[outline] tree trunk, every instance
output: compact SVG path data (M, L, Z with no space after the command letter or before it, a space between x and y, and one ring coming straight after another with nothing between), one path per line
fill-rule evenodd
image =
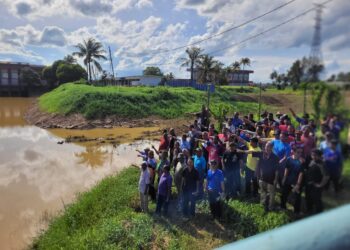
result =
M191 65L191 70L190 68L191 72L191 85L193 82L194 68L194 63L192 60Z
M91 84L92 80L91 69L91 65L89 61L88 65L89 69L89 81Z

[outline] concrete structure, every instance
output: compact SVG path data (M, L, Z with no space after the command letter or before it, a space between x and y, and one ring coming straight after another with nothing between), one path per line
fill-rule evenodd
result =
M230 72L226 74L226 78L229 85L236 86L245 86L252 85L253 83L249 78L250 74L254 73L254 71L250 70L235 70L237 71ZM196 82L200 82L201 72L201 70L199 69L195 69L194 72L194 79ZM214 75L210 78L215 79L215 76ZM190 71L190 69L187 69L187 71Z
M230 85L245 86L253 84L253 82L249 80L249 75L255 72L251 70L238 70L233 72L228 73L226 77L229 84Z
M350 205L346 205L339 208L310 217L264 233L259 234L219 248L221 250L286 250L331 250L350 249Z
M161 83L162 79L162 77L160 76L146 75L142 75L140 76L136 76L118 77L116 80L117 85L136 86L157 86Z
M35 89L42 86L27 86L27 84L21 81L20 76L22 71L26 69L30 69L36 72L40 75L42 71L45 66L41 65L34 65L26 63L12 62L0 62L0 96L8 96L6 95L13 96L11 95L18 96L24 96L29 95L29 91L35 91Z

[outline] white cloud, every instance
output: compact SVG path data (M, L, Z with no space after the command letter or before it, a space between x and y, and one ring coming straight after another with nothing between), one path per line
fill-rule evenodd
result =
M42 17L61 16L68 16L75 17L78 15L88 17L96 17L101 15L105 15L114 14L122 10L130 8L136 4L140 4L135 0L66 0L3 0L3 2L13 15L21 18L25 18L34 19ZM143 6L149 5L150 0L139 0Z
M136 3L136 7L140 9L150 7L154 6L153 5L153 4L152 0L140 0Z

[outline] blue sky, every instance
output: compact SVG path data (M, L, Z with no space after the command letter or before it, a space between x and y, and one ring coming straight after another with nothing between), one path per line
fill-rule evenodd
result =
M184 49L172 51L171 53L154 53L161 50L173 48L191 43L222 31L266 12L288 1L289 0L261 0L257 1L249 0L129 0L1 0L0 5L0 61L19 61L46 65L75 51L74 45L90 37L94 37L106 46L110 45L113 52L113 58L118 76L141 74L142 70L149 65L159 66L164 73L173 72L178 78L189 78L189 73L179 65L178 59L185 56ZM215 58L228 65L244 56L252 59L251 69L255 71L251 79L256 82L267 82L272 71L286 72L293 61L309 54L313 30L315 13L312 12L282 27L246 43L214 54ZM326 6L323 14L322 47L324 62L326 66L326 75L350 70L350 30L348 25L350 21L350 6L347 0L334 0ZM285 7L250 24L198 45L207 52L223 48L247 38L297 15L321 1L297 0ZM109 62L103 62L104 68L109 69Z

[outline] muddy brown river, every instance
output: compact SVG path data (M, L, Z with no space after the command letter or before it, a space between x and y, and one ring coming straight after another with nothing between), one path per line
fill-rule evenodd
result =
M76 194L88 189L104 177L108 175L116 173L123 168L132 164L140 164L141 159L137 157L136 149L142 149L152 144L150 140L134 140L141 137L145 131L155 131L159 128L124 128L81 130L52 129L48 130L28 125L23 118L24 113L33 100L29 98L0 98L0 249L22 249L29 245L31 240L38 232L46 226L50 218L62 210L64 205L73 201ZM113 145L104 141L97 141L57 144L69 136L84 136L88 138L117 138L117 144Z

